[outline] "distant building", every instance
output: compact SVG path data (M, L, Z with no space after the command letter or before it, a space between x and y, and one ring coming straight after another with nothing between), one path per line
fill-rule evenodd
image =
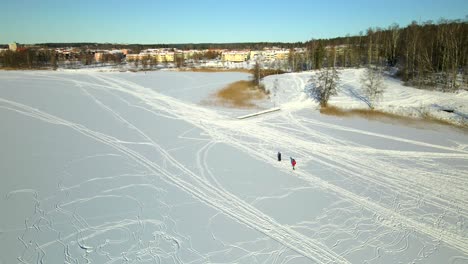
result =
M126 57L127 61L146 59L154 58L156 60L160 63L173 62L174 62L176 54L175 52L171 51L162 50L156 49L152 49L143 51L139 54L127 54ZM182 56L182 53L179 54Z
M287 50L279 50L275 52L275 59L280 60L285 60L287 59L289 55L289 51Z
M9 50L13 51L17 51L18 47L18 43L14 42L12 43L10 43L9 46Z
M127 61L130 61L139 59L139 54L127 54L126 57Z
M160 62L174 62L175 55L174 52L162 52L157 54L157 60Z
M99 62L103 59L104 53L102 52L96 52L94 55L95 60L98 62Z
M192 58L195 54L200 53L202 53L202 51L196 50L184 50L182 51L184 59L188 59Z
M250 60L255 61L259 60L263 61L286 60L288 58L289 54L289 50L285 49L275 48L265 48L263 51L259 50L255 50L250 51Z
M242 50L244 51L227 51L222 53L222 59L223 61L232 62L243 62L247 60L250 54L250 51L246 50Z
M263 51L255 50L251 50L249 54L249 59L252 60L257 60L260 56L261 58L262 52Z

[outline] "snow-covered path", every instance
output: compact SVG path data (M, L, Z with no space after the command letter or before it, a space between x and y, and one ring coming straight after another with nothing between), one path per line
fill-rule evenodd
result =
M466 177L468 154L466 135L449 134L452 144L435 140L419 139L418 133L440 135L444 132L400 128L410 131L409 135L355 127L324 119L306 108L293 107L253 119L237 120L222 112L168 96L151 86L141 85L119 74L93 73L78 77L61 74L39 74L27 76L42 82L60 84L68 88L51 93L72 93L63 96L68 100L77 97L94 109L96 120L82 117L77 108L69 115L46 105L39 106L26 102L16 93L0 99L0 109L49 124L51 130L61 127L87 138L87 146L106 145L105 155L96 150L78 159L89 160L115 156L127 164L121 172L116 169L110 176L83 178L75 185L58 183L59 190L44 194L35 188L7 190L5 206L17 195L32 193L36 212L25 220L25 226L19 237L25 249L18 259L27 263L55 257L53 248L60 246L64 249L60 256L70 262L99 262L102 256L108 263L153 261L183 263L210 262L217 258L226 262L260 263L287 262L340 263L359 262L392 263L396 256L398 261L433 262L449 258L454 264L468 256L467 228L465 222L468 215L468 186ZM174 213L178 198L169 195L171 188L189 196L180 204L193 203L210 207L204 220L213 226L220 214L236 220L235 231L244 226L259 232L253 240L243 237L236 243L218 238L228 226L210 227L211 238L219 244L206 248L192 242L194 230L177 231L180 227ZM103 206L108 206L122 198L136 204L139 211L135 217L119 217L114 221L97 221L94 225L87 223L93 219L77 212L77 208L93 208L93 201L107 200ZM276 209L273 201L283 201L291 207L314 208L315 217L284 217L292 212ZM298 169L293 172L287 162L277 162L274 155L280 149L285 157L292 156L298 160ZM235 181L252 177L254 188L265 189L247 194ZM155 213L159 220L144 215L149 203L161 203L156 208L165 207L164 213ZM88 193L84 186L109 179L114 188L99 185L95 194ZM128 171L135 177L142 177L142 183L112 181ZM118 230L127 230L134 238L118 242L103 236L114 237ZM73 229L56 228L55 214L68 220ZM246 170L232 169L234 178L229 178L220 170L235 166L253 167ZM138 197L139 189L153 189L158 198ZM221 148L220 163L213 162L216 147ZM0 227L3 232L16 232L6 224ZM244 163L233 159L234 152L243 157ZM192 209L187 209L182 219L190 218ZM83 252L71 250L75 242ZM122 190L133 189L130 195L123 195ZM153 234L153 238L145 238L144 231ZM320 197L328 197L327 201L317 202ZM159 227L172 224L172 230ZM268 167L269 171L263 171L257 166ZM197 235L206 243L206 235ZM271 240L278 244L262 244ZM25 237L34 237L29 244ZM186 226L192 221L183 220ZM185 93L194 91L181 89Z

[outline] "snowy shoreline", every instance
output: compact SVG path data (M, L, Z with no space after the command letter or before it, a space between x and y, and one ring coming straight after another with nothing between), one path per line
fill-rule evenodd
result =
M416 120L441 122L463 128L468 128L468 91L458 89L455 93L425 90L403 85L403 82L391 76L386 76L384 81L386 88L382 100L377 103L374 110L403 117L413 118ZM317 110L319 105L311 99L304 95L304 90L310 79L318 71L309 71L297 73L288 73L267 76L262 81L270 92L274 91L275 79L279 84L277 94L270 95L270 103L259 103L264 108L268 108L283 104L287 107L294 107L293 104L301 105L308 99ZM344 110L369 110L367 105L360 97L364 96L358 80L365 70L361 69L340 69L342 77L338 90L338 95L331 98L329 105ZM159 71L170 71L179 72L177 68L142 69L135 71L131 69L111 66L102 66L100 67L70 69L62 68L55 70L56 72L85 73L141 73ZM5 71L13 72L17 71L22 72L39 72L43 71L47 72L54 71L53 69L24 69L18 70L10 69ZM225 71L220 70L219 72L235 72L236 67ZM186 69L180 72L199 72Z
M376 104L375 110L405 117L442 120L457 126L466 127L468 124L468 91L460 91L452 93L424 90L402 85L402 81L396 79L392 77L386 76L384 82L386 88L384 92L382 100ZM278 104L301 104L302 101L311 100L304 93L304 89L311 78L318 71L310 71L312 72L288 73L277 76L267 76L264 81L268 90L273 91L274 83L276 79L280 87L278 93L273 100L276 100ZM364 96L359 80L365 69L343 69L341 72L341 80L338 90L338 95L332 96L329 102L329 106L334 106L344 110L369 109L366 103L360 98ZM318 109L318 103L314 102L313 103Z

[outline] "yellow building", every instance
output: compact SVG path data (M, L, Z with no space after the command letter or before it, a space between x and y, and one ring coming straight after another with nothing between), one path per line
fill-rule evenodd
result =
M160 62L174 62L174 52L164 52L160 53L157 53L157 60Z
M256 59L262 55L262 51L255 50L251 50L249 55L249 59L251 60L255 60Z
M280 51L276 51L275 54L275 58L278 60L284 60L288 59L289 53L290 52L286 50L282 50Z
M127 54L126 57L127 61L132 61L145 59L154 58L160 63L169 62L174 62L174 52L159 52L157 53L149 53L131 54Z
M247 60L250 52L248 51L228 51L222 53L222 59L223 61L234 62L243 62Z
M289 54L289 50L285 49L273 48L266 48L262 51L250 51L250 55L249 59L252 60L272 61L277 60L285 60L288 58Z
M133 61L139 59L139 54L127 54L126 56L126 60L129 61Z
M183 51L182 51L184 58L184 59L188 60L186 59L191 59L195 54L202 53L202 51L194 50L185 50Z

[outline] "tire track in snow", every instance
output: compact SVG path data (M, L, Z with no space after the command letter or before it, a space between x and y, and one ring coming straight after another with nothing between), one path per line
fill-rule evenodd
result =
M296 136L286 136L273 125L265 128L254 122L248 122L225 121L226 117L222 116L192 105L183 103L172 98L158 94L151 90L116 78L108 78L106 85L95 85L93 89L111 90L128 94L141 100L147 107L130 105L166 117L184 120L204 130L214 139L236 147L264 162L271 162L271 153L275 153L274 149L260 145L261 141L268 143L274 142L281 146L286 146L295 152L305 157L312 155L318 156L316 161L350 175L370 181L375 184L402 191L402 193L410 195L411 187L405 185L406 179L389 174L394 169L400 171L404 169L390 163L392 160L413 158L418 156L429 160L446 157L466 159L466 150L459 152L454 149L436 145L426 146L446 151L451 153L418 152L379 150L363 147L358 147L344 141L339 144L333 144L334 139L321 136L329 144L315 144L300 139ZM466 248L466 240L446 239L438 227L427 226L427 224L417 225L412 218L393 211L377 203L367 200L366 198L327 182L312 174L304 174L299 176L314 185L319 185L325 190L332 192L345 199L349 198L354 202L387 217L392 217L397 221L411 219L402 222L420 233L427 234L436 239L441 239L456 248ZM453 211L453 203L450 199L435 196L436 202L428 201L439 208ZM377 159L367 160L368 164L358 159L366 157L371 153L390 160L385 162ZM460 191L446 194L460 201L464 200L462 194L466 193L466 189L461 189ZM259 141L258 148L246 146L245 139L253 139ZM326 161L327 156L339 154L335 159L340 161L339 166ZM424 194L432 191L430 184L427 189L414 188L413 192L417 194ZM322 123L321 125L333 128L347 130L345 127ZM376 173L383 170L387 180L378 179ZM466 207L463 203L459 205L461 215L466 215ZM455 178L451 185L459 188L464 186ZM359 171L365 169L375 169L371 173L360 175ZM417 145L425 142L403 140L407 143ZM419 175L427 171L414 169L412 173ZM461 179L459 173L455 173L454 177ZM388 138L399 142L401 138ZM93 86L93 84L88 82L81 83ZM308 131L309 135L316 137L312 132ZM437 176L437 172L427 174ZM376 134L371 136L386 136L384 135ZM357 131L346 131L361 133Z
M277 241L304 256L319 263L348 263L345 259L336 254L332 251L328 250L326 246L293 230L278 223L260 211L234 196L228 193L216 188L211 184L198 177L179 163L168 153L153 141L149 139L155 144L152 146L165 155L172 165L179 169L188 175L193 182L190 183L180 178L175 177L162 167L151 161L139 153L123 145L114 137L91 130L82 125L74 123L68 121L22 104L0 98L0 103L6 105L0 107L49 123L68 127L81 134L113 148L138 163L152 172L161 176L163 179L176 186L208 205L216 209ZM42 248L51 244L41 245ZM122 117L122 121L126 122ZM135 126L134 129L138 130Z
M379 171L388 173L392 171L391 167L395 167L396 171L401 171L401 169L390 164L392 163L375 160L368 165L357 159L362 155L356 157L339 152L343 146L329 146L310 144L307 148L307 142L293 137L289 137L274 130L261 127L254 122L242 121L242 126L236 125L240 122L227 122L214 113L206 113L205 109L200 109L193 105L182 103L172 98L167 98L161 95L154 95L153 99L157 100L158 105L150 101L144 101L149 107L161 110L160 100L169 101L172 107L171 113L205 130L212 136L218 140L234 146L266 162L272 161L270 156L274 149L254 149L244 146L246 144L240 139L230 136L233 130L245 137L267 142L274 142L278 145L285 146L299 152L303 156L309 156L312 150L321 152L323 157L339 153L338 159L342 159L341 166L335 166L330 163L326 164L351 175L361 176L356 172L363 169L353 165L353 163L365 165L369 169L376 166ZM323 188L364 206L371 211L376 212L389 218L394 218L421 233L426 234L436 239L440 239L452 246L466 253L468 246L465 238L450 231L441 230L440 227L431 227L426 224L421 224L412 218L400 214L351 192L322 180L309 174L304 179L313 179L312 184L320 184ZM417 156L428 158L443 158L450 157L454 158L467 159L466 151L416 141L393 137L388 137L390 139L404 142L458 153L409 152L405 151L378 150L371 148L356 148L352 146L344 146L349 150L354 150L354 154L365 150L369 153L377 153L392 158L413 158ZM466 189L444 194L451 196L450 200L436 195L427 202L441 209L459 213L465 216L467 215L467 207L463 202ZM389 188L395 187L404 193L409 194L415 192L424 197L431 188L419 190L404 184L405 178L397 178L388 174L389 182L384 182L375 179L375 171L369 174L366 179ZM134 91L145 91L152 94L151 90L132 83L115 78L111 78L110 82L115 82ZM201 117L205 121L206 125L197 125ZM419 175L424 171L415 170L412 174ZM455 190L464 185L453 184ZM373 133L373 136L387 137L387 136ZM453 206L452 198L459 201ZM351 132L366 132L347 129ZM254 137L260 134L262 138ZM439 176L435 172L433 176ZM338 127L345 130L348 128Z

